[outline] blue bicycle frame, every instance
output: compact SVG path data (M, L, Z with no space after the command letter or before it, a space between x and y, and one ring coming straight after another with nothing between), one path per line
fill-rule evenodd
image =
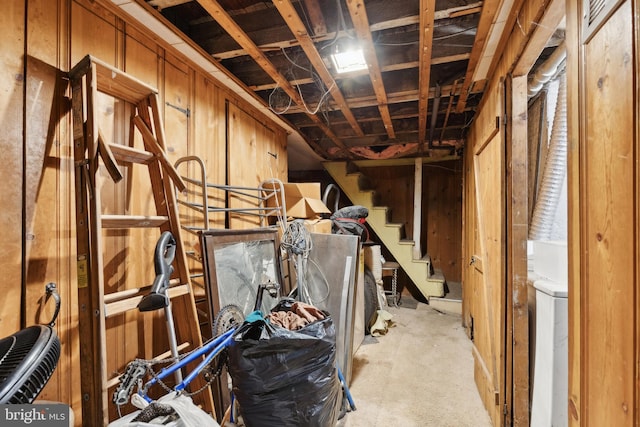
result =
M141 396L148 402L154 401L147 394L148 389L159 381L197 359L206 353L210 352L199 364L195 369L188 374L184 380L177 384L174 388L175 391L183 391L188 385L224 348L228 346L236 329L234 328L217 337L199 349L191 353L179 361L171 365L164 368L145 385L138 393Z

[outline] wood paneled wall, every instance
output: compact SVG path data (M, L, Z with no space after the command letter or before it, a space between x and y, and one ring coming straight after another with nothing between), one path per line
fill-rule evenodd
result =
M0 98L0 115L3 123L12 123L11 128L6 128L0 135L0 145L2 149L3 166L0 170L0 178L3 185L3 199L7 199L0 211L0 222L4 225L3 234L6 241L0 249L0 259L2 263L4 297L0 309L0 331L4 335L21 327L22 288L18 285L22 282L22 254L24 242L23 235L24 208L23 203L23 177L25 172L23 167L24 155L23 150L24 144L14 142L22 140L23 126L24 54L25 31L24 26L24 1L14 0L6 3L0 18L7 39L16 43L3 42L4 47L0 53L0 72L2 77L0 81L0 90L5 95Z
M54 307L42 305L45 283L55 282L62 298L62 309L56 327L62 342L62 354L53 378L39 397L72 404L79 425L81 406L78 353L75 242L75 202L69 86L64 74L85 55L90 54L159 89L167 142L167 155L172 162L185 155L198 155L205 161L209 182L253 186L271 176L287 181L286 132L169 46L153 39L108 0L9 0L4 2L0 22L5 33L0 59L2 97L0 109L4 126L0 141L3 163L0 175L4 188L0 195L0 229L5 240L0 250L0 270L3 276L0 310L0 336L6 336L25 326L48 321ZM153 272L151 261L157 236L139 232L108 231L104 233L105 265L109 267L107 285L111 291L151 283ZM118 373L133 356L145 357L148 349L141 334L146 334L161 342L166 339L164 323L146 319L141 321L135 312L109 321L109 369ZM148 186L135 169L124 168L126 185L113 186L106 174L100 185L102 199L112 213L146 213L151 202ZM129 124L124 121L126 108L105 96L99 102L101 130L109 141L128 144ZM242 112L242 120L228 119L228 105ZM227 132L233 122L233 138ZM252 138L236 137L248 132Z
M638 215L639 183L638 117L639 113L638 79L640 64L637 41L640 28L638 16L639 1L607 2L616 6L593 30L585 31L585 12L580 3L567 2L569 157L568 180L569 188L569 421L572 426L637 426L640 422L640 326L639 322L640 300L638 269L639 219Z
M526 115L522 110L523 100L507 99L512 93L522 93L522 82L518 81L518 90L509 90L505 99L495 98L493 90L486 90L465 145L465 156L473 155L475 147L490 139L491 134L498 131L507 149L505 163L494 167L502 167L504 172L504 184L508 185L504 207L505 211L495 213L504 216L506 235L501 244L506 258L502 264L501 274L506 280L499 292L494 293L491 300L483 301L483 294L476 289L478 283L474 278L475 266L463 267L463 320L471 335L475 335L478 327L487 320L483 318L493 310L495 333L502 337L504 352L497 350L492 358L486 350L482 356L489 358L483 362L495 364L506 384L503 408L496 409L492 399L485 399L485 403L494 420L494 425L529 425L528 330L527 311L523 309L527 303L526 283L523 279L526 275L526 225L519 212L523 205L525 211L528 192L527 174L516 171L517 179L511 169L526 164L526 150L521 150L519 144L526 143ZM525 0L513 3L520 7L509 15L508 21L513 27L510 34L501 40L492 62L486 87L490 89L506 85L512 88L519 76L526 76L564 15L564 0ZM477 241L482 235L481 224L475 216L479 214L479 201L473 190L473 186L477 186L478 172L473 162L466 158L465 162L463 238L464 244L463 259L468 261L477 249ZM482 395L484 383L477 383ZM486 303L491 310L482 309Z

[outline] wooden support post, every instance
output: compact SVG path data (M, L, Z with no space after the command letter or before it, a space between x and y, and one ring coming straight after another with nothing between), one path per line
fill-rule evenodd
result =
M413 256L414 259L421 259L422 257L421 241L420 241L422 217L422 173L423 169L422 164L422 158L415 158L415 167L414 171L415 175L414 182L414 204L413 227L413 241L414 239Z
M519 77L514 77L507 81L507 103L509 122L507 126L507 272L507 333L511 335L511 340L507 342L507 359L511 359L507 366L507 377L511 376L512 389L507 391L507 396L511 395L512 405L511 418L514 426L529 426L529 340L527 266L528 204L527 92L527 75Z

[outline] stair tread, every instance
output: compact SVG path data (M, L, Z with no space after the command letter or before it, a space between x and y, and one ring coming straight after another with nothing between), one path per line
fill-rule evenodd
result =
M387 223L389 222L385 223L385 226L389 227L393 227L400 228L404 227L404 224L402 223Z
M443 298L444 299L457 301L461 301L462 299L462 286L461 282L447 282L447 287L448 291Z

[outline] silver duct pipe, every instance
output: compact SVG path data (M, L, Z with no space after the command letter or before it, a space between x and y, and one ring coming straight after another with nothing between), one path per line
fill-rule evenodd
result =
M548 82L556 75L560 66L566 57L566 51L565 42L563 41L553 52L549 57L536 71L528 85L528 97L530 98L536 95L544 86Z
M549 239L566 171L567 155L567 137L566 72L562 72L559 77L559 88L549 149L540 187L534 207L529 233L529 240L540 240Z

